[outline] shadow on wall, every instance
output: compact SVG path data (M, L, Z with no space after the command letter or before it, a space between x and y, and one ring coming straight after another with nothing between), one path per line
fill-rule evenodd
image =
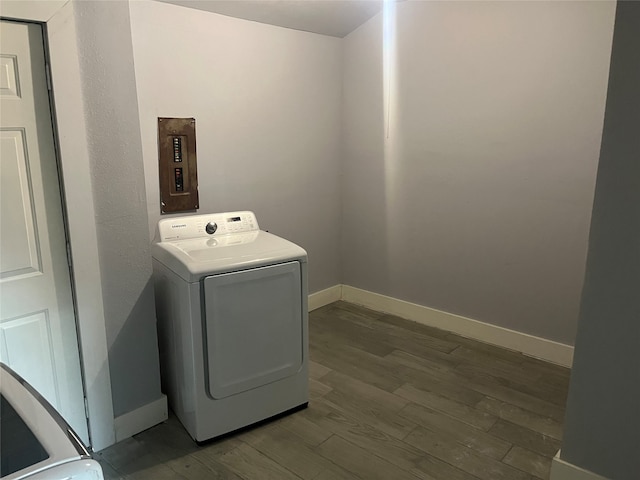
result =
M108 351L114 413L115 417L125 414L156 400L160 397L159 357L156 330L155 303L152 278L149 278L123 326Z

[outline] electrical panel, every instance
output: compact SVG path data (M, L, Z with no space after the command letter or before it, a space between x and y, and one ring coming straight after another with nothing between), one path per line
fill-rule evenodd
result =
M158 118L158 134L159 172L161 213L168 213L188 211L193 211L199 209L198 198L197 167L196 153L195 118Z

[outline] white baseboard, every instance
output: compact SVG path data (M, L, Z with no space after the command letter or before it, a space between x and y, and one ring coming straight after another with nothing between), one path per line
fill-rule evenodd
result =
M550 480L607 480L606 478L592 472L576 466L560 458L560 450L552 460L550 476Z
M341 300L342 296L342 285L336 285L309 295L308 300L308 310L311 311L339 300Z
M119 416L114 419L115 429L115 441L119 442L168 419L168 414L167 399L166 395L162 394L161 398L123 415Z
M464 317L353 287L346 285L342 285L342 300L361 305L376 310L395 315L470 338L520 352L530 356L571 368L573 357L573 347L568 345Z

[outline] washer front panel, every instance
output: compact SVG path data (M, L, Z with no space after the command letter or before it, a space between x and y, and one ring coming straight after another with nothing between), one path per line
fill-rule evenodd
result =
M283 379L299 371L303 362L303 325L301 267L298 261L284 263L247 270L208 276L203 279L205 361L207 368L208 394L215 399L220 399Z

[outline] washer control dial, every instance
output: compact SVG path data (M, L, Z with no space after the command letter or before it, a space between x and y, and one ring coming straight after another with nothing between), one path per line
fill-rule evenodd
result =
M210 235L215 233L218 227L216 222L208 222L205 228L206 232L206 233L210 234Z

